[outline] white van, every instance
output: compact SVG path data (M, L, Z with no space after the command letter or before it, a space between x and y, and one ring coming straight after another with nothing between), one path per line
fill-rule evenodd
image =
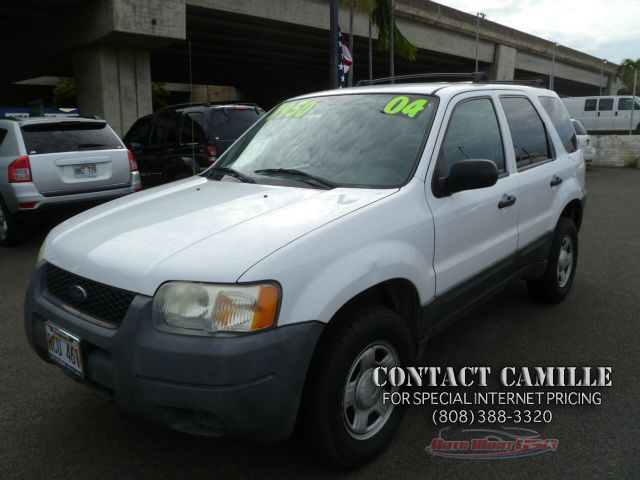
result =
M633 103L633 96L593 96L591 97L568 97L562 99L571 117L580 121L588 131L595 132L611 131L628 132L631 125L631 116L632 102L634 105L633 126L632 130L636 133L640 133L640 97L636 96Z

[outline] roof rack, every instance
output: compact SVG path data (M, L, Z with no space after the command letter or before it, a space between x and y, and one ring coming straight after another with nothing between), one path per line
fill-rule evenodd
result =
M414 74L380 78L376 79L359 81L356 86L360 86L373 85L385 83L392 83L398 81L422 79L455 79L459 81L470 80L474 83L479 84L494 84L517 85L523 85L532 86L540 88L546 88L543 79L519 80L489 80L488 75L484 72L471 72L469 73L436 73Z
M171 109L180 108L184 108L202 106L211 106L211 102L186 102L188 103L184 103L169 105L160 108L157 110Z
M482 83L488 81L488 75L484 72L473 72L471 73L433 73L415 74L387 77L369 80L360 80L356 86L374 85L384 83L391 83L397 81L420 79L445 78L472 80L475 83Z

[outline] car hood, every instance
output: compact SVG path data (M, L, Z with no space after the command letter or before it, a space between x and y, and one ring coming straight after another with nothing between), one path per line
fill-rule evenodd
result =
M160 284L169 280L180 280L229 283L235 282L248 269L268 255L309 232L336 219L394 193L398 189L365 189L343 188L324 190L208 180L201 177L195 177L122 198L82 213L56 227L47 238L44 251L45 260L80 276L142 294L153 295Z

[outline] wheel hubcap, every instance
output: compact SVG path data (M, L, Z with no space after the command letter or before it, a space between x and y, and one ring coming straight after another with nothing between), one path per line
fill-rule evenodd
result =
M559 256L557 264L557 279L559 287L562 288L566 285L570 277L573 263L573 244L571 239L569 236L565 236L562 241L559 253Z
M0 207L0 239L2 239L6 238L8 231L8 226L4 211L2 207Z
M384 426L388 420L394 408L390 401L383 405L383 391L392 392L397 391L398 387L377 387L373 382L373 373L375 368L379 366L391 368L399 365L398 356L392 346L384 342L375 342L364 349L355 360L350 369L345 386L342 405L343 409L343 419L348 432L353 438L364 440L377 434Z

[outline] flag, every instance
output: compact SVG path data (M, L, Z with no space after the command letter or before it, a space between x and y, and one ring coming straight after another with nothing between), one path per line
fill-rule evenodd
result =
M339 88L344 88L346 85L345 79L347 74L352 66L352 58L348 48L348 44L341 31L338 27L338 68L339 84Z

